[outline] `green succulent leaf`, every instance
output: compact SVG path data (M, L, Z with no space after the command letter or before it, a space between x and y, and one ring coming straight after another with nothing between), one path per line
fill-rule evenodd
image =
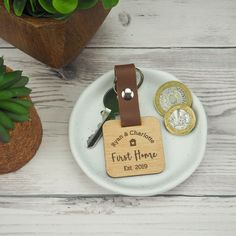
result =
M40 4L35 5L35 8L32 8L31 4L27 4L25 12L26 10L27 14L33 17L38 17L36 18L40 17L44 17L46 13L45 10L42 9L39 5Z
M54 14L53 16L50 16L57 20L63 20L67 19L70 15L71 14L64 14L66 15L63 14L58 13Z
M14 12L17 16L21 16L26 6L27 0L23 0L19 1L20 0L14 0L13 2L13 6Z
M29 0L29 3L31 7L32 12L35 12L37 7L37 4L38 0Z
M0 57L0 66L1 68L4 64L4 60L3 57Z
M78 3L78 9L88 9L94 7L98 2L98 0L79 0Z
M8 129L4 128L0 123L0 141L4 143L8 143L10 140L10 135Z
M14 128L14 124L13 122L8 115L4 112L0 110L0 126L1 124L4 128L8 129L12 129Z
M69 14L73 12L77 8L78 4L78 0L66 0L68 1L62 0L52 0L52 4L53 6L56 10L57 11L62 14Z
M31 120L28 113L28 115L19 115L14 113L6 112L5 112L8 117L10 117L12 121L17 122L22 122L29 121Z
M8 0L4 0L4 5L7 11L10 12L10 1Z
M6 66L4 65L3 64L0 68L0 77L4 74L6 73Z
M23 87L27 85L29 81L29 78L25 76L20 76L22 77L11 86L9 87L12 88L16 88Z
M104 8L107 9L109 9L117 5L119 1L120 0L102 0Z
M38 0L40 5L43 9L49 13L52 13L53 14L57 12L54 7L53 8L52 1L50 0Z
M0 77L1 79L2 75L4 75L6 71L6 66L4 64L4 58L2 57L0 57Z
M11 71L13 72L6 73L2 75L0 75L0 92L4 89L8 88L9 87L14 84L14 83L20 79L22 72L23 71Z

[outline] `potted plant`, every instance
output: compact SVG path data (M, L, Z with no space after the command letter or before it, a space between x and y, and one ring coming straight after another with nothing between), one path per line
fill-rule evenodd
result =
M28 54L50 66L57 68L63 67L77 57L82 49L95 33L108 14L110 9L118 3L118 0L3 0L0 4L0 37L7 41Z
M6 67L4 64L3 58L0 58L0 174L11 172L20 168L32 159L38 149L42 139L42 127L40 119L29 97L31 90L26 86L30 78L22 75L22 71L13 71Z

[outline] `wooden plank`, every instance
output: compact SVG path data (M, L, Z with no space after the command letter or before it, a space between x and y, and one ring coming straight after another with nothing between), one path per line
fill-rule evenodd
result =
M203 235L207 236L212 235L219 235L234 236L236 231L236 198L200 197L163 197L141 198L105 197L107 198L0 198L0 235L8 236L11 235L77 235L159 235Z
M235 16L236 8L236 1L230 0L197 0L193 1L189 0L147 0L143 1L131 0L126 1L120 1L119 5L113 9L109 16L89 45L91 47L180 47L184 46L207 47L213 47L217 46L226 47L236 46ZM0 40L0 46L9 46L9 45Z
M99 194L109 194L109 192L92 183L82 172L73 159L68 144L68 121L73 105L83 90L99 76L105 72L112 69L114 64L134 62L141 67L157 68L172 73L188 85L199 97L206 109L209 121L209 132L206 156L198 170L186 181L167 194L179 194L200 195L204 194L217 195L236 195L236 180L235 176L236 166L236 124L236 69L235 65L236 57L236 49L144 49L128 49L124 50L116 49L85 49L79 59L62 71L66 77L73 80L63 81L55 70L49 68L16 49L1 49L0 52L5 55L6 63L14 69L24 69L25 74L31 77L30 87L33 88L33 99L43 122L44 132L43 143L36 157L25 167L21 170L12 174L1 176L0 181L0 195L55 194L74 194L78 195Z

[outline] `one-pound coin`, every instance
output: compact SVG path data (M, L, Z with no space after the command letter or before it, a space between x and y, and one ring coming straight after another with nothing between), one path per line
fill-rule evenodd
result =
M167 111L173 106L179 104L185 104L191 107L192 103L192 96L190 91L187 87L187 86L180 82L176 81L171 81L163 84L156 92L154 100L156 110L160 113L160 115L164 116Z
M188 105L184 104L180 104L174 106L167 111L164 117L164 121L166 129L171 133L177 135L186 135L190 133L194 128L196 124L196 117L194 112Z

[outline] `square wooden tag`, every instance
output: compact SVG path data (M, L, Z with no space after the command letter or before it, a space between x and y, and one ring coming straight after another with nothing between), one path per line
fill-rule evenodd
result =
M121 127L120 120L111 120L106 122L103 126L104 148L105 154L106 170L108 175L112 177L117 177L134 176L152 174L159 173L163 171L165 167L164 155L160 124L159 120L154 117L142 117L142 125L138 126Z

